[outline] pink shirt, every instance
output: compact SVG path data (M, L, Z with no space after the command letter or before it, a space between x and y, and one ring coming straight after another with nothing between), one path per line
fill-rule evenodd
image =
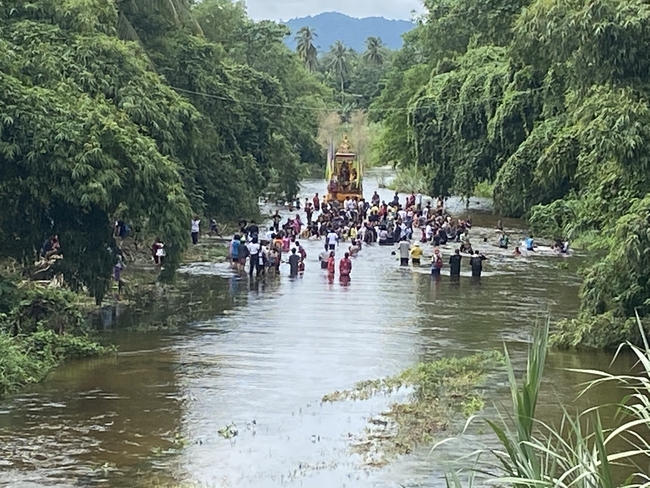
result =
M282 251L285 252L289 252L290 250L291 241L290 238L285 236L285 237L282 238Z

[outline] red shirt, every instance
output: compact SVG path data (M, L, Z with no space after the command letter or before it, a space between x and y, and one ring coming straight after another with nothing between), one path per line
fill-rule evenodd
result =
M329 257L328 259L327 266L328 271L330 274L334 274L335 272L335 260L333 257Z
M342 258L339 264L339 268L341 276L349 276L352 268L352 264L351 260L347 258Z

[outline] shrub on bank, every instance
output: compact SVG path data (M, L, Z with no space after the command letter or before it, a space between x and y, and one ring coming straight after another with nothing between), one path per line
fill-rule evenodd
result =
M636 319L629 317L617 317L611 312L596 316L582 314L576 318L560 320L550 338L550 345L562 349L578 348L613 349L622 343L643 344L643 338ZM647 329L647 324L642 325Z
M88 335L88 329L83 315L82 308L75 294L65 290L54 288L40 288L30 284L23 287L16 286L11 282L0 277L0 289L7 292L0 294L2 310L0 314L0 397L16 391L27 385L39 382L56 366L67 359L85 358L105 354L111 350L92 340Z

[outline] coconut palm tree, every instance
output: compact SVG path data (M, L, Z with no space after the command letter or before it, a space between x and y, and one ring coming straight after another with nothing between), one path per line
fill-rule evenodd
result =
M297 33L295 37L297 44L296 50L299 56L309 71L315 71L317 67L317 50L313 43L314 39L317 35L313 29L304 25Z
M342 102L344 99L344 84L349 72L349 61L348 56L349 52L347 47L340 41L337 41L330 49L331 60L329 64L328 69L332 72L339 78L342 97Z
M376 65L380 65L383 64L385 56L385 49L381 38L372 36L367 38L365 42L366 46L366 50L363 57L366 61Z
M366 50L363 56L363 59L371 64L378 65L378 66L383 64L385 60L386 53L385 48L382 41L380 37L368 37L366 41Z

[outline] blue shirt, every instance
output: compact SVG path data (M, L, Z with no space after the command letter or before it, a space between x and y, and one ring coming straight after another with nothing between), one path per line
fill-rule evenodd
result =
M239 254L239 248L241 244L241 242L236 240L232 243L232 256L233 258L237 258Z
M533 250L534 245L534 241L533 238L527 238L525 241L526 246L527 250Z

